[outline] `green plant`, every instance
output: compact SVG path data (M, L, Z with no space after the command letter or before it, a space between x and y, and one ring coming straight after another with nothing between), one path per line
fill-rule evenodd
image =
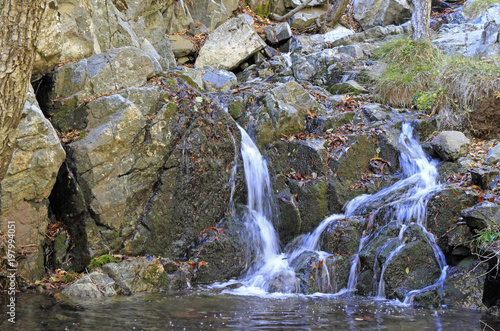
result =
M117 262L118 260L108 254L106 254L98 257L94 257L89 264L87 268L90 271L103 266L104 265L108 263Z

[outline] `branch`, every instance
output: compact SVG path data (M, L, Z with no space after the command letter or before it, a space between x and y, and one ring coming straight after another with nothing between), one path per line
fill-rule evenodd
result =
M290 11L290 12L283 16L279 16L275 14L271 14L271 18L276 21L281 22L282 22L289 19L291 17L296 13L306 7L312 0L305 0L307 1L301 4L301 5Z

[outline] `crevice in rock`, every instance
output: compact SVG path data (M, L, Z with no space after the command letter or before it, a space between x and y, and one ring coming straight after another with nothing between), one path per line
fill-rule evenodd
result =
M52 75L53 75L53 72L45 75L40 79L32 83L33 88L35 92L35 96L38 103L45 117L49 118L53 113L54 107L51 99L50 98L50 93L53 88L54 83Z

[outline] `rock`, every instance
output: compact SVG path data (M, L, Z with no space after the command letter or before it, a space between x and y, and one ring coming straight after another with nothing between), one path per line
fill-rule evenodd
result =
M101 272L96 271L84 276L72 284L68 286L61 291L61 294L71 299L96 299L115 296L117 293L115 289L115 281L107 275Z
M481 16L471 21L470 23L477 25L483 25L483 26L489 22L494 21L498 22L499 24L500 18L500 4L492 4Z
M347 256L352 256L358 252L360 240L366 225L361 221L357 219L342 219L330 223L323 233L320 249L328 253Z
M467 151L470 141L462 132L454 131L443 131L430 142L432 146L443 160L448 161L456 161L460 157L465 155Z
M254 54L262 49L267 45L264 42L251 26L242 17L229 20L220 26L211 33L200 50L199 54L194 67L211 66L218 69L231 70L235 69Z
M328 32L323 35L324 41L325 42L330 42L332 43L341 38L356 33L352 30L346 28L342 26L338 26L338 27Z
M234 73L220 69L215 69L211 67L191 68L183 67L182 69L174 72L179 73L182 79L186 81L191 86L201 91L219 92L226 91L230 91L237 87L237 79Z
M301 225L300 232L305 233L312 232L329 214L327 194L327 184L325 178L319 178L315 180L303 182L291 179L289 184L291 193L297 195L297 201L301 219Z
M42 17L41 25L39 29L38 37L35 44L36 49L32 72L31 81L36 81L49 72L59 63L63 52L61 24L57 9L56 1L51 1L48 4Z
M129 295L130 294L142 292L157 292L165 285L165 271L163 265L160 260L156 258L136 257L132 257L119 263L108 263L102 266L103 271L111 277L116 283L117 292Z
M189 26L188 34L192 36L196 36L194 35L209 33L209 31L206 27L206 26L200 23L198 24L190 23Z
M289 190L284 190L278 194L277 199L279 210L279 230L280 242L285 245L302 232L300 232L302 222L300 212L298 208L298 204L295 198L295 196L290 193Z
M483 201L472 207L462 211L462 215L468 226L474 229L480 230L485 228L491 224L500 224L500 206L494 203L487 201Z
M476 51L476 55L481 58L487 57L492 58L496 58L500 57L500 18L499 22L491 21L486 24L484 29L481 35L480 43Z
M460 53L469 56L474 56L480 43L482 32L477 26L468 24L462 24L458 25L444 25L439 31L439 37L431 42L446 54Z
M334 85L330 87L330 92L333 94L347 94L356 95L369 92L355 80L347 80L349 81L339 83Z
M320 17L328 12L328 8L325 6L321 6L319 7L315 7L302 9L302 10L295 14L290 18L290 27L299 30L306 28L315 23L316 19L320 18Z
M262 102L265 108L265 116L258 116L258 122L256 126L257 136L257 144L262 146L282 137L282 135L289 135L294 134L303 130L305 117L308 111L315 113L320 113L322 112L319 104L306 90L295 81L284 84L273 89L264 95Z
M284 2L286 7L289 8L295 8L302 4L305 1L301 0L285 0ZM325 4L326 2L326 0L312 0L308 5L308 7L312 7Z
M254 24L254 20L253 20L252 16L251 16L247 14L241 14L237 16L240 17L241 17L245 19L248 24L252 26Z
M266 38L267 41L272 45L280 44L281 43L286 41L292 37L292 32L288 23L284 22L286 23L281 23L276 25L272 25L265 28L264 31Z
M54 106L57 110L66 111L75 107L85 99L90 98L95 95L104 94L109 93L124 88L142 85L146 83L148 79L152 77L157 73L161 72L161 68L158 62L140 49L133 47L123 47L106 51L75 63L69 63L55 70L53 78L54 85L51 95L51 100L54 100Z
M491 186L496 176L500 174L500 171L495 169L489 169L477 168L479 169L471 170L471 175L472 183L473 185L477 185L483 189L484 190L488 190Z
M190 1L186 3L192 18L196 22L200 22L209 28L213 30L225 22L226 22L238 5L238 0L223 0L219 1L207 0L199 0L194 3Z
M490 150L488 151L488 155L486 160L485 163L487 165L497 164L500 159L500 144L498 144Z
M16 224L16 246L27 256L20 261L19 274L26 279L33 281L44 275L43 258L43 248L48 222L49 197L56 180L57 173L65 158L65 152L62 147L56 132L49 121L44 116L36 100L34 91L30 86L23 110L12 158L5 177L0 184L0 219L1 229L8 234L8 222L13 220Z
M368 118L372 121L386 121L391 119L390 112L380 104L372 103L374 104L369 104L363 107L363 111L367 114Z
M354 19L361 25L362 29L366 30L375 26L384 26L394 24L399 25L409 20L412 12L410 4L405 0L376 1L364 0L355 0L353 4Z
M178 58L183 57L196 52L196 50L193 44L190 40L190 39L184 36L180 35L173 35L168 37L172 48L172 50L176 58Z
M164 23L165 29L167 34L171 34L183 31L190 26L190 24L194 23L193 19L186 4L183 0L179 0L175 5L171 6L163 13ZM173 36L169 36L169 38Z
M447 273L447 277L444 286L444 304L469 309L484 310L487 308L483 305L484 277L488 270L486 264L482 264L474 258L470 257L462 261L458 265L450 267Z

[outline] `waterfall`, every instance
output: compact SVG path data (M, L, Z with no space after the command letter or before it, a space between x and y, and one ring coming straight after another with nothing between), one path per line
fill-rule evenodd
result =
M410 302L414 296L420 293L441 287L445 279L447 267L444 256L436 243L435 237L426 230L426 209L431 193L438 191L441 187L437 181L437 172L434 162L427 157L418 142L413 136L413 128L408 124L403 124L399 142L401 149L400 163L405 177L393 185L384 189L373 195L362 195L352 200L344 207L345 213L332 215L323 220L313 232L304 236L294 250L288 254L281 252L278 236L272 222L272 191L266 162L245 130L240 127L242 138L241 150L244 166L248 194L247 209L245 217L249 235L249 241L253 247L256 262L251 266L242 280L243 286L234 291L239 294L245 294L275 292L298 292L298 281L289 261L292 261L305 251L317 252L322 259L332 255L325 252L318 252L319 242L322 234L331 223L338 220L362 215L368 212L368 207L382 201L384 208L389 210L385 217L394 220L400 229L396 247L388 256L382 268L379 283L378 296L384 296L385 285L383 275L388 265L405 246L403 236L408 227L413 224L421 228L427 241L432 248L441 270L441 276L435 284L408 293L405 302ZM359 253L369 243L370 236L366 230L359 244L358 254L354 255L351 266L347 289L353 292L356 288L360 262ZM368 231L373 225L373 219L380 209L375 209L368 217ZM324 274L329 277L330 271L326 270ZM325 283L330 286L329 280Z

